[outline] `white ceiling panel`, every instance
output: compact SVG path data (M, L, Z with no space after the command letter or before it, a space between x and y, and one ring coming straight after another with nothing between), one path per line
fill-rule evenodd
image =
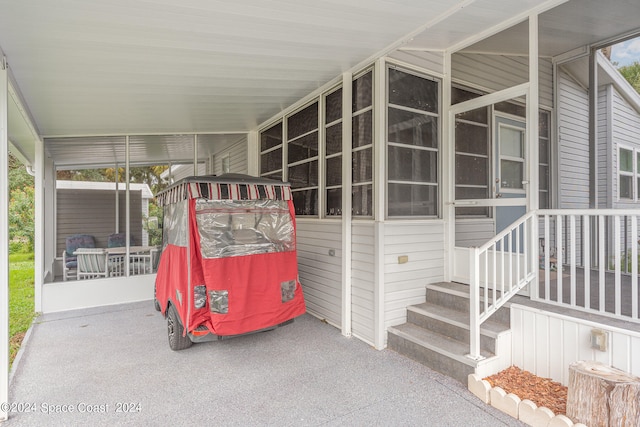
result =
M395 48L437 50L450 48L528 11L552 3L542 0L199 0L0 0L0 45L40 134L48 137L89 135L226 133L248 131L343 73ZM635 0L600 1L594 0L572 0L540 16L541 52L552 55L615 35L640 25L640 8ZM526 49L526 24L498 34L467 49L501 53ZM81 156L61 147L51 147L49 154L68 155L70 159Z

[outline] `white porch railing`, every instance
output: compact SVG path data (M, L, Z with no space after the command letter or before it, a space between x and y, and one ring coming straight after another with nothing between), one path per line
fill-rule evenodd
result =
M535 253L537 230L536 214L532 211L526 214L482 246L470 248L470 352L469 357L478 360L483 358L480 353L480 326L485 321L509 300L514 295L532 281L536 277L537 259ZM479 298L482 289L483 299Z
M638 288L638 255L640 210L593 210L542 210L529 212L482 246L470 249L470 358L480 359L480 325L516 294L531 282L530 295L532 300L640 323L639 311L640 299Z
M640 322L638 310L639 301L638 286L638 221L640 217L640 210L549 210L537 211L541 228L540 241L540 282L532 294L532 299L551 304L559 305L634 322Z

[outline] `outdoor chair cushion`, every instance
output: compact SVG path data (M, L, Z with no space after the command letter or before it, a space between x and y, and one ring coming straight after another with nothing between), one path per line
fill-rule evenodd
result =
M110 248L118 247L122 247L126 246L126 233L115 233L108 236L108 242L107 246ZM130 246L135 246L135 242L134 241L133 236L130 236Z
M95 248L95 241L94 236L85 234L75 234L77 235L68 236L66 239L65 260L65 266L68 268L77 268L77 257L73 254L77 249L82 248Z

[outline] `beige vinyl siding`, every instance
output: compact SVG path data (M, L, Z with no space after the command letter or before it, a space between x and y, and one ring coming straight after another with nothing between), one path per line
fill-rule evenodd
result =
M385 223L384 242L385 320L385 327L393 326L406 322L406 306L424 302L426 297L425 286L430 283L442 281L444 277L444 224L438 220L431 223L422 222L413 224L405 222L396 224L389 222ZM398 257L407 256L409 261L400 265Z
M528 58L500 55L492 55L457 53L452 56L452 77L455 82L462 83L467 83L493 92L528 82ZM540 106L553 107L553 67L551 61L544 58L539 58L539 88Z
M374 226L373 222L353 222L352 227L352 324L352 334L371 344L375 341L375 331L374 324L375 314L374 309L375 263Z
M297 243L299 275L305 298L307 309L310 313L336 326L341 326L342 288L342 247L341 225L339 221L330 222L307 221L297 220ZM332 257L328 252L332 250L336 253Z
M107 247L107 239L109 235L116 232L115 227L116 220L115 209L115 195L114 191L98 190L83 190L57 189L57 195L56 256L60 257L65 247L65 237L75 234L89 234L94 236L97 247ZM130 191L130 229L132 237L137 244L142 244L142 200L141 191ZM125 231L126 212L125 191L119 193L119 211L120 233Z

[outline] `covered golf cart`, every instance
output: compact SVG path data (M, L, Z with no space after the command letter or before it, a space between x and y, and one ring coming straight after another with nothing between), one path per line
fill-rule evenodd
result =
M192 343L245 334L281 326L306 312L303 294L298 278L294 208L289 183L235 174L216 176L187 177L157 195L158 203L164 207L163 236L163 249L158 269L155 287L156 306L167 318L170 347L174 350L186 349Z

